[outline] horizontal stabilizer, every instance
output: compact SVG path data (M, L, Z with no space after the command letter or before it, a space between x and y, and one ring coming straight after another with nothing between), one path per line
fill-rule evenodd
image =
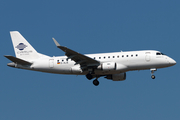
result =
M23 65L29 65L33 64L29 62L15 57L13 56L6 55L4 56L13 62L16 63Z

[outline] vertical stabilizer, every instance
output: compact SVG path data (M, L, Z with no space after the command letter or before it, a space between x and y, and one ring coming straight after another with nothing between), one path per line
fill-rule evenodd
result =
M18 31L11 31L10 33L14 49L16 57L19 58L26 60L31 60L39 58L39 56L37 52L29 43Z

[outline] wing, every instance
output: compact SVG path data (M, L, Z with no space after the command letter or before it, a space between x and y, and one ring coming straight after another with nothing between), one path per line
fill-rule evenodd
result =
M67 59L71 59L75 61L77 63L75 64L80 64L82 68L83 66L84 68L89 67L95 67L100 65L100 62L89 57L79 53L68 48L63 46L59 46L61 45L53 38L53 40L57 47L61 49L61 50L65 52L65 55L69 58Z

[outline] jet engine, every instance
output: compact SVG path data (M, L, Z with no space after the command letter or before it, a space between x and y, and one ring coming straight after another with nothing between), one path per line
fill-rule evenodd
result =
M119 70L124 71L127 69L127 65L126 67L125 65L113 62L107 62L103 63L97 67L97 69L105 71L110 71L117 70L121 71Z
M122 81L126 79L126 73L119 73L121 74L117 74L107 75L105 78L115 81Z
M114 62L104 62L106 63L102 63L99 67L98 65L98 69L100 69L104 71L107 71L116 70L116 63Z

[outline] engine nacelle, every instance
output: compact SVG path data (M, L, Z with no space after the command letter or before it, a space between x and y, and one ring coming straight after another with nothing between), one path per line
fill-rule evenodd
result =
M100 69L104 71L107 71L116 70L116 63L114 62L104 62L106 63L102 63L99 67L98 65L98 69Z
M122 81L126 79L126 73L119 73L121 74L117 74L107 75L105 78L115 81Z

